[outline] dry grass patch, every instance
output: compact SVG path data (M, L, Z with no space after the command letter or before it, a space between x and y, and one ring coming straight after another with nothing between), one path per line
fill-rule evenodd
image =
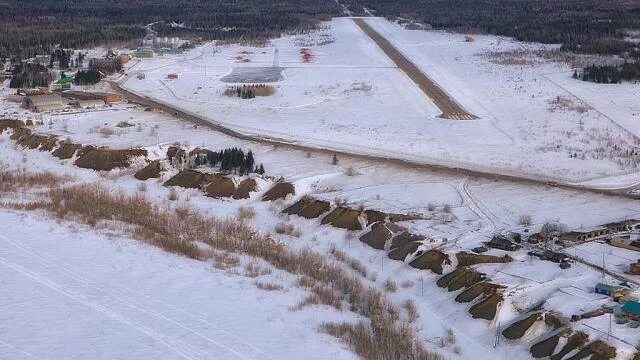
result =
M273 283L269 283L258 281L255 282L256 287L262 290L269 291L279 291L284 289L284 287L278 284Z
M127 233L134 239L156 246L166 251L199 260L207 259L211 251L202 251L194 243L199 242L209 245L214 251L229 253L256 258L277 269L302 277L307 277L315 283L310 290L314 301L341 309L345 308L361 316L363 320L355 324L323 324L322 330L343 340L361 356L366 359L441 359L441 357L425 349L411 328L400 320L399 310L382 292L373 287L366 286L358 275L344 269L338 264L321 254L310 249L291 249L268 235L261 235L245 224L234 219L219 219L205 217L194 211L187 216L180 216L174 211L153 204L141 194L127 195L122 192L115 192L101 186L82 185L52 190L47 193L47 200L32 204L33 208L45 210L59 218L83 223L100 222L127 225L117 228Z
M358 260L350 257L343 251L339 250L332 245L330 252L337 260L346 264L353 270L357 272L364 277L367 277L368 272L365 265Z
M301 231L291 224L286 222L280 222L275 225L275 232L278 234L282 234L291 236L296 237L300 237L301 235Z
M408 299L404 302L403 306L406 311L409 323L410 322L411 323L415 322L418 318L419 316L417 308L415 303L412 299Z
M238 209L238 213L237 216L239 220L251 219L255 218L256 214L256 212L254 208L250 206L242 206Z
M395 281L389 278L387 278L387 279L384 283L384 285L385 291L389 292L393 292L392 293L397 291L397 285Z

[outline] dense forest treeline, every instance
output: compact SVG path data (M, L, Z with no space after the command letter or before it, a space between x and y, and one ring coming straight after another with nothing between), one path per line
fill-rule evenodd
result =
M623 54L632 51L636 45L623 41L626 29L640 29L640 0L614 0L608 1L592 0L418 0L341 0L357 15L364 15L366 8L374 11L375 16L397 16L428 24L436 28L468 32L477 32L509 36L524 41L562 44L563 49L580 53Z
M65 48L84 48L113 42L126 43L143 38L145 34L144 25L161 20L154 28L161 36L196 36L204 39L241 40L265 39L278 36L284 32L309 28L319 20L326 20L340 12L336 1L326 0L249 0L225 2L205 0L33 0L0 0L0 58L18 57L23 59L39 54L50 54L54 44L60 44ZM184 23L185 27L170 27L171 22Z
M573 77L577 79L599 83L612 84L621 83L623 80L628 81L636 81L640 80L640 62L635 62L631 63L627 62L618 66L607 65L601 66L594 65L583 68L581 73L575 70Z

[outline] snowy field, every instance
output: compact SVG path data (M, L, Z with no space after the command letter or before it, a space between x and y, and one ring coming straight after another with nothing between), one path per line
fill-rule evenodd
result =
M466 43L463 35L434 31L410 31L380 18L370 18L366 21L388 39L469 111L481 118L475 121L454 121L435 118L440 112L423 94L349 18L340 18L326 24L326 29L307 35L286 37L272 41L269 46L261 48L205 45L186 54L145 59L132 65L122 83L124 87L246 133L268 136L328 148L492 171L548 177L577 182L617 175L617 183L634 183L638 181L638 156L627 156L628 152L638 148L638 90L627 84L613 92L596 84L572 80L570 67L536 56L535 51L555 47L522 43L506 38L491 36L474 36L476 42ZM275 95L247 100L225 96L224 91L230 84L220 79L241 69L270 67L274 65L283 68L283 80L269 83L277 88ZM309 62L304 62L301 53L303 47L313 56ZM168 73L178 73L179 79L167 80ZM147 77L142 81L135 78L139 72ZM611 149L611 143L619 144L620 149Z
M612 152L602 153L614 141L623 151L635 143L638 89L624 84L615 99L606 100L598 85L571 80L569 68L528 54L524 65L507 65L501 62L513 50L534 50L542 47L493 36L475 36L475 43L464 43L464 36L440 32L408 31L381 18L367 20L480 120L456 121L434 118L440 113L422 94L349 19L335 19L319 32L275 40L265 48L205 45L182 55L132 61L123 86L245 132L284 138L324 147L417 160L475 165L561 177L614 186L637 181L636 167ZM490 248L487 255L511 255L512 263L475 265L495 283L505 286L504 299L493 321L470 318L469 305L453 301L457 294L437 287L438 274L413 268L357 241L361 234L321 225L319 220L283 215L280 210L302 196L345 202L347 206L418 215L421 219L399 223L413 233L427 236L424 249L437 247L451 255L477 247L500 231L521 230L520 217L531 216L531 232L550 220L577 229L640 216L639 200L554 187L466 176L345 156L334 165L330 154L295 150L235 139L134 104L123 104L98 110L35 115L4 99L7 89L2 89L2 117L42 120L31 130L80 143L121 149L142 147L149 151L149 159L163 159L170 144L216 150L233 147L251 150L270 176L258 181L259 189L247 200L213 199L194 189L178 189L178 200L170 201L170 189L161 186L176 170L142 184L131 176L142 164L104 174L74 167L72 160L57 160L50 153L18 148L6 133L0 136L0 165L12 170L50 171L71 176L77 182L99 184L131 194L141 193L162 208L189 207L202 214L219 218L236 217L241 207L255 209L256 217L246 220L251 227L295 249L310 248L332 258L331 249L338 249L363 263L368 274L361 281L382 291L388 278L398 283L397 291L386 293L399 307L408 299L415 300L419 317L412 325L422 342L448 359L529 359L528 346L548 329L540 322L520 340L495 342L497 332L523 315L522 311L546 299L544 308L567 317L616 304L592 290L603 274L586 265L575 262L569 270L528 255L529 247L512 253ZM210 261L191 261L133 241L116 229L98 229L50 219L40 213L0 209L0 359L315 359L356 359L356 355L336 339L317 332L323 321L359 320L358 314L318 305L292 310L309 293L297 286L295 276L274 269L256 279L245 274L246 258L235 268L220 270ZM609 324L608 315L574 322L571 326L618 348L618 360L627 360L640 340L640 333L624 324ZM284 69L273 96L246 100L224 96L226 75L260 77L260 70L275 65ZM567 252L599 266L604 255L608 270L622 275L637 253L594 242L570 248ZM295 184L296 196L283 202L262 203L260 196L280 177ZM275 233L276 224L292 224L300 236ZM279 284L283 289L267 292L256 287L256 280ZM314 57L310 63L302 62L300 48L309 48ZM178 80L166 80L167 73L179 73ZM444 341L453 332L454 343ZM16 193L21 200L29 194Z
M53 345L70 341L55 331L72 321L76 326L75 332L89 334L78 346L81 355L90 350L91 338L113 336L113 342L121 341L121 332L127 334L125 344L140 342L145 345L132 353L143 359L153 347L159 358L185 358L171 348L184 343L180 351L197 360L210 351L220 351L220 358L239 358L206 338L237 350L258 351L239 344L259 338L251 344L274 358L294 358L307 349L315 349L316 358L349 358L353 356L333 339L314 333L318 325L326 319L350 318L350 313L337 313L322 307L289 313L289 309L304 295L285 274L271 274L268 279L283 285L286 290L265 295L252 284L255 280L213 269L211 265L184 260L132 242L117 234L99 235L86 229L60 225L26 214L3 212L4 237L38 250L38 255L76 272L71 274L26 256L6 240L0 241L3 260L13 267L3 273L2 285L13 294L6 306L11 308L0 337L7 345L0 349L11 358L30 357L22 351L41 357L44 348L20 339L26 334L18 324L28 317L55 324L41 332ZM33 127L36 132L55 134L80 143L109 146L115 148L146 147L152 158L163 158L169 144L215 149L237 147L253 150L257 161L263 163L269 175L293 181L299 197L306 194L330 200L341 198L351 205L393 212L419 214L425 219L400 223L412 231L435 239L428 246L443 245L442 238L450 241L443 249L452 253L478 246L496 231L521 228L517 223L520 215L531 214L535 227L547 221L560 221L575 229L640 215L637 201L543 186L535 186L466 177L340 157L338 165L332 165L330 157L237 140L134 105L122 105L106 111L91 111L69 115L45 115L45 124ZM563 271L556 264L529 258L524 250L514 255L514 263L478 266L497 283L507 286L507 298L494 321L473 320L467 312L468 306L453 301L457 293L449 293L434 285L438 276L385 258L384 254L357 241L358 234L320 225L319 221L278 215L277 208L259 201L260 194L269 188L268 180L250 199L237 201L209 199L196 190L180 190L176 205L168 201L169 191L156 180L148 180L146 194L154 201L165 206L191 206L215 217L235 216L240 206L254 207L258 214L250 223L260 231L271 232L277 222L286 221L301 231L300 238L275 235L291 247L309 247L326 253L334 246L363 262L377 280L366 280L380 288L388 277L408 285L390 296L399 303L411 297L419 306L420 320L416 325L421 339L449 357L465 359L528 359L526 342L535 339L534 333L525 341L504 341L494 350L495 328L509 323L519 316L518 311L547 298L546 308L568 316L612 303L591 290L602 274L578 263ZM5 136L0 139L0 152L6 166L45 170L68 174L88 182L97 182L135 194L139 183L131 177L133 170L115 171L108 175L75 168L70 160L60 161L43 152L19 149ZM593 319L575 325L600 338L607 325ZM458 348L435 346L450 329L456 334ZM113 334L95 334L96 322L113 323ZM613 344L629 352L636 335L626 335L625 342L615 339ZM247 311L257 321L250 334L245 332ZM104 348L105 357L119 357L124 349ZM175 307L193 312L199 318L179 317ZM57 288L74 295L74 300L61 293L46 301ZM24 227L35 227L48 235L23 232ZM302 339L293 346L280 343L283 338ZM451 217L442 218L444 204L451 206ZM262 353L245 353L246 358L266 358ZM26 283L20 278L25 272L36 277ZM117 128L118 122L129 121L133 127ZM120 303L114 294L126 295L127 304ZM55 348L60 357L68 357L65 348ZM275 333L266 334L272 323L279 324ZM114 130L111 136L101 134L103 127ZM251 307L257 295L261 301L260 307ZM501 256L506 253L492 249L488 254ZM168 343L158 351L158 338ZM217 320L210 326L197 319ZM625 325L616 325L615 331L625 332ZM138 309L150 305L152 314ZM106 293L97 291L92 285L106 288ZM39 297L27 296L28 291L36 291ZM189 293L187 304L179 294ZM133 293L116 285L137 289ZM139 282L146 284L142 289L134 285ZM51 307L37 307L45 301ZM52 311L62 305L64 312ZM157 314L170 318L158 320Z

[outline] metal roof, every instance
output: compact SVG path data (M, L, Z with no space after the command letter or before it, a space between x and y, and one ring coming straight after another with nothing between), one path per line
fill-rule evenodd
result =
M629 300L623 305L622 310L626 312L629 312L635 314L640 314L640 303L637 302L632 300Z

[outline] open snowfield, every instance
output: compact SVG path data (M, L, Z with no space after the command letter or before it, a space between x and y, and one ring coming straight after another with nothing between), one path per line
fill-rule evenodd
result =
M9 358L24 356L23 351L44 359L43 347L21 339L23 328L19 326L26 318L55 325L40 332L53 344L67 343L75 333L89 334L77 347L78 355L90 352L92 338L107 336L115 342L145 344L124 358L144 358L152 352L160 358L206 358L205 354L218 353L220 358L241 358L211 341L244 351L245 358L266 358L263 354L240 344L246 340L273 358L298 358L312 348L317 358L349 358L353 356L333 339L315 333L315 329L324 320L349 318L355 315L313 307L301 312L288 310L305 295L286 274L273 273L266 278L283 285L286 290L264 294L249 278L213 269L211 265L184 260L135 244L116 233L106 236L87 229L57 224L32 215L4 212L1 221L8 222L3 236L37 251L37 255L75 271L75 275L30 258L5 239L0 249L12 272L36 274L27 282L6 271L2 283L12 294L5 326L0 334ZM473 178L340 156L338 165L332 165L330 157L234 139L134 105L121 105L106 111L91 111L70 115L44 115L45 124L33 127L36 132L56 134L76 142L120 148L146 147L152 158L162 158L169 144L215 149L235 147L251 149L270 175L293 181L298 196L309 195L330 200L341 198L351 205L393 212L421 214L425 219L401 223L410 230L434 239L426 246L442 246L452 252L474 248L498 229L519 229L518 218L525 213L533 216L534 228L547 221L557 220L575 228L639 216L638 201L544 186L536 186ZM302 232L300 238L276 235L294 249L308 247L327 253L334 246L363 262L377 280L366 280L379 288L387 278L410 285L390 295L399 303L411 297L419 307L420 319L416 326L422 339L449 358L474 359L528 359L526 344L537 336L534 332L524 341L503 341L494 349L495 329L507 325L519 316L517 309L524 309L546 298L545 308L569 316L591 310L611 301L593 294L593 287L602 274L578 263L568 270L561 270L556 264L529 258L524 249L516 255L514 263L478 266L495 282L507 286L507 298L494 321L473 320L467 312L468 305L454 302L455 293L448 293L434 284L438 276L385 258L384 254L357 241L358 234L320 225L319 221L279 215L272 205L258 201L270 182L261 182L260 192L245 200L236 201L209 199L196 190L180 190L177 205L167 201L169 191L156 180L147 180L147 196L163 206L189 205L215 217L235 216L240 206L252 206L258 214L250 223L259 231L272 232L276 223L286 220ZM133 170L115 171L108 175L75 168L70 161L58 161L45 152L18 149L6 135L0 141L3 164L10 167L48 170L135 193L139 183L131 177ZM637 340L624 325L615 324L614 332L625 332L625 337L611 342L627 355ZM606 334L608 323L593 319L575 325L598 338ZM460 355L455 354L453 346L435 346L450 328L455 333ZM123 355L126 347L104 347L105 357ZM96 323L113 323L113 333L96 333ZM62 336L55 331L69 322L77 325L71 334ZM134 301L134 307L113 298L119 293ZM443 221L443 204L452 206L451 217ZM176 307L197 315L178 317ZM115 125L126 120L135 126L121 129ZM101 135L100 128L114 129L113 136ZM64 357L70 356L66 347L54 348ZM294 338L296 345L282 345L282 339ZM41 229L32 234L19 230L27 227ZM490 249L489 254L502 256L504 251ZM276 332L267 334L273 323L279 324ZM145 306L154 311L150 314L138 308ZM157 319L158 314L179 322ZM74 295L73 300L56 289ZM261 306L253 306L257 295ZM159 338L168 344L158 347ZM435 210L429 211L429 203L435 204ZM107 289L98 292L92 285ZM60 306L66 311L51 311ZM26 295L35 290L37 297Z
M627 83L604 93L604 86L572 80L570 68L529 53L512 55L515 50L537 50L544 47L493 36L474 36L476 42L464 43L464 35L432 31L408 31L379 17L366 20L479 120L458 121L436 118L440 112L349 18L328 21L325 29L306 35L283 37L262 48L206 44L182 55L132 61L121 81L125 88L211 119L243 133L279 138L320 147L434 163L528 173L611 187L639 182L636 159L620 155L638 145L638 89ZM177 199L170 200L171 190L161 185L178 171L173 167L159 178L140 182L131 175L146 164L134 163L132 168L101 173L74 167L74 159L58 160L48 152L22 149L5 133L0 135L0 166L13 171L47 171L71 177L73 183L98 184L130 194L141 194L163 209L187 208L206 216L238 219L241 209L253 209L255 216L244 219L250 227L296 250L311 249L335 260L332 250L338 249L364 264L363 284L384 291L387 278L397 283L397 290L385 294L401 309L406 300L414 300L419 317L410 324L422 342L448 359L530 359L529 346L551 329L540 320L518 341L495 335L523 316L523 312L545 300L543 309L568 317L616 304L609 298L594 293L594 285L602 280L602 272L577 261L568 270L526 254L533 244L513 253L489 248L486 255L513 257L513 262L475 265L492 283L504 286L504 298L493 320L473 319L468 311L472 304L454 301L460 291L450 292L435 285L439 275L411 267L357 240L366 231L346 231L293 215L284 215L280 211L304 195L361 208L418 216L417 220L398 222L412 233L427 236L421 249L439 249L451 255L476 248L500 231L523 230L520 217L531 216L531 233L547 222L560 222L575 230L640 216L640 200L544 185L465 176L456 173L341 155L333 165L331 152L303 151L237 139L130 102L102 109L35 115L4 99L11 89L1 89L1 117L42 120L43 124L30 127L37 134L53 134L76 143L121 149L145 148L151 159L164 159L169 145L216 150L235 147L253 151L257 164L264 164L267 176L257 178L258 190L243 200L209 198L197 189L176 188ZM258 262L266 271L253 278L245 268L256 261L243 255L240 263L221 270L212 260L189 260L131 240L119 226L91 227L54 219L43 213L0 208L0 359L357 359L346 344L317 330L324 321L361 320L360 314L316 304L293 310L310 292L296 284L299 277ZM617 348L617 360L629 360L640 340L640 332L605 315L568 324ZM639 278L624 273L640 254L593 241L567 249L567 253L599 266L604 258L608 270L635 283ZM230 79L263 77L276 87L275 95L246 100L223 95ZM296 194L285 201L263 202L260 197L281 177L295 185ZM34 194L16 191L0 199L27 201ZM282 286L273 292L257 288L256 280ZM296 229L289 235L274 230L282 222ZM304 63L299 49L309 48L313 61ZM178 80L167 80L168 73L178 73ZM444 274L453 270L456 262L445 267Z
M439 84L466 109L481 118L474 121L454 121L436 118L440 111L425 96L349 18L339 18L326 24L326 29L306 35L283 37L262 48L205 45L183 55L146 59L132 65L122 83L125 88L207 118L244 133L267 136L326 148L407 159L414 161L555 178L578 182L617 175L617 184L638 182L638 157L627 156L626 152L637 148L638 95L631 84L611 94L597 85L571 79L569 67L534 55L533 51L555 47L522 43L506 38L491 36L474 36L476 42L466 43L463 35L434 31L409 31L382 18L369 18L365 20ZM277 88L275 95L247 100L222 95L229 84L221 79L241 69L263 69L274 65L282 68L283 80L269 83ZM313 56L311 62L303 62L300 50L307 47ZM503 60L514 56L525 62L517 66ZM168 73L178 73L178 80L167 80ZM139 81L134 75L143 72L147 77ZM620 149L610 149L610 143L619 144Z
M293 312L288 308L295 306L304 294L292 287L285 291L269 292L255 288L253 279L216 270L209 264L184 259L115 235L101 235L90 229L70 227L30 215L2 210L0 214L0 226L4 229L0 238L0 308L0 358L5 359L234 359L299 359L302 353L307 359L353 359L357 358L328 336L319 334L313 329L323 321L343 318L344 314L322 309L309 309ZM287 284L294 280L284 274L276 273L261 278Z

